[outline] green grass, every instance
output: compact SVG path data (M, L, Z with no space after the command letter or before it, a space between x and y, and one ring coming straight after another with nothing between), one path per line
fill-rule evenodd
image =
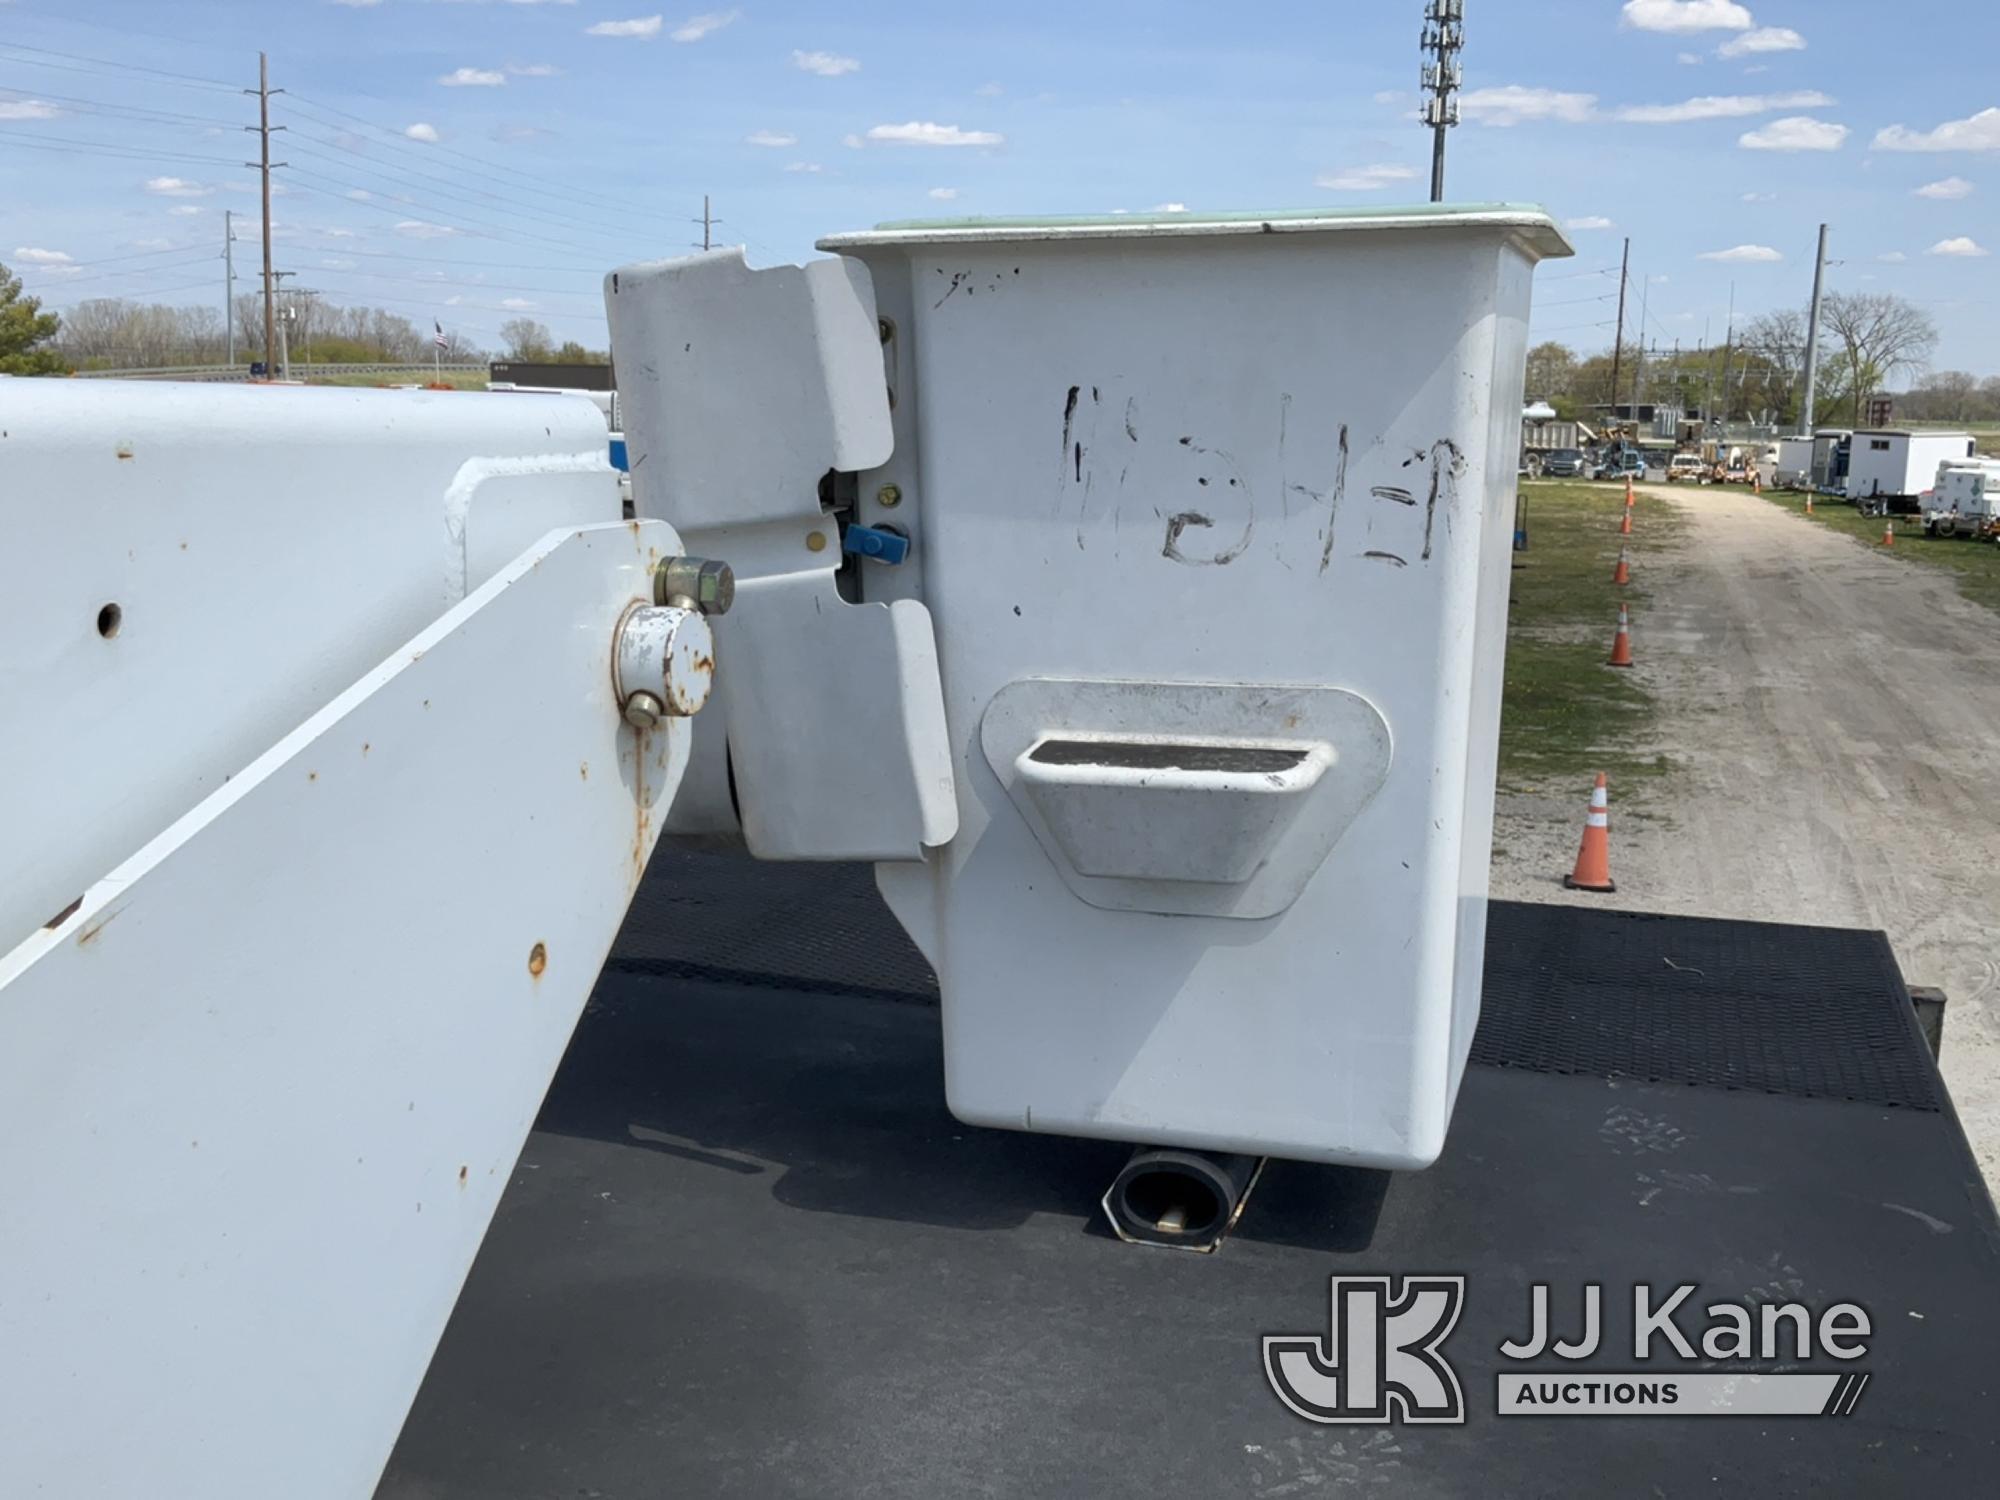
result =
M1686 523L1671 503L1641 494L1636 502L1633 537L1619 535L1624 487L1610 484L1524 483L1530 548L1515 555L1500 746L1500 782L1506 790L1605 771L1625 783L1670 772L1672 763L1648 747L1657 703L1635 674L1606 666L1620 601L1641 615L1648 598L1648 563L1676 538ZM1633 582L1621 589L1610 582L1621 542L1628 546Z
M477 371L443 371L440 377L434 377L432 372L415 370L390 374L343 374L314 372L307 380L307 384L363 387L382 386L428 385L435 379L456 389L486 390L489 375L484 369ZM338 367L324 367L330 370Z
M1841 500L1816 496L1810 522L1846 534L1888 556L1919 566L1933 567L1952 572L1961 595L1987 608L2000 611L2000 545L1963 538L1926 536L1917 517L1895 516L1896 542L1893 548L1881 547L1884 519L1864 516L1853 506ZM1763 499L1797 515L1803 515L1804 497L1796 493L1766 491Z

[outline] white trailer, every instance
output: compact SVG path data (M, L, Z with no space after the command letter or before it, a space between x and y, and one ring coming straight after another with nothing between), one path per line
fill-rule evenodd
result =
M1974 441L1967 432L1919 432L1907 430L1858 430L1853 433L1844 495L1873 513L1894 510L1913 512L1918 509L1917 497L1932 484L1941 463L1973 457L1977 453Z
M1934 485L1923 497L1924 530L1933 535L1990 538L2000 534L2000 459L1972 459L1940 463Z
M1766 488L1806 488L1811 483L1814 441L1810 436L1780 438L1766 447L1759 464L1760 478Z

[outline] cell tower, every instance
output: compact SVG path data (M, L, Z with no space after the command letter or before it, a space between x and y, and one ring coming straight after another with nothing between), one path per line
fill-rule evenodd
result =
M1425 95L1421 118L1434 133L1430 200L1437 203L1443 200L1445 140L1447 129L1459 122L1459 108L1456 96L1463 79L1458 57L1463 45L1463 0L1428 0L1421 46L1426 58L1420 77Z

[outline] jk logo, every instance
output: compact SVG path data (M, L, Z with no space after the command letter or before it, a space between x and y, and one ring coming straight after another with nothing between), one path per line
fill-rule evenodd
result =
M1281 1401L1296 1414L1314 1423L1464 1423L1464 1400L1456 1374L1439 1351L1462 1311L1466 1281L1462 1276L1409 1276L1398 1279L1384 1276L1342 1277L1331 1277L1330 1324L1327 1336L1268 1335L1262 1340L1266 1376Z

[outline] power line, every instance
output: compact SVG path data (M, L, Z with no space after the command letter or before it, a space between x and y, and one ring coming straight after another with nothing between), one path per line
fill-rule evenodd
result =
M186 123L207 126L235 126L238 122L215 116L192 115L179 112L158 110L143 106L124 105L41 90L29 90L7 84L1 90L24 102L52 102L88 113L140 118L166 123Z
M0 127L0 134L9 138L10 142L26 149L54 150L77 154L90 154L131 159L175 161L235 165L234 158L170 152L161 152L149 149L24 131L10 127Z
M596 222L573 215L550 214L518 206L496 195L481 192L468 196L451 188L451 179L402 167L376 164L351 152L336 154L316 149L314 145L299 145L301 139L319 144L335 144L314 136L294 137L294 146L305 154L338 167L381 178L407 190L412 190L429 198L468 204L481 212L493 211L475 198L483 198L512 217L540 222L571 232L600 233ZM407 180L413 176L444 187L426 186Z
M75 72L87 72L106 69L126 73L149 75L183 87L196 87L234 93L238 91L237 86L224 81L179 73L18 43L0 42L0 53L21 52L37 54L35 58L14 59L23 65ZM66 59L66 62L41 61L42 58ZM91 66L78 67L73 64L86 64Z
M459 158L489 173L514 177L529 185L582 204L632 217L655 218L668 223L673 221L671 215L584 190L567 183L484 158L440 142L416 146L399 131L343 110L295 95L290 99L294 109L302 106L362 125L385 136L385 140L373 144L390 146L407 154L429 158L439 154Z

